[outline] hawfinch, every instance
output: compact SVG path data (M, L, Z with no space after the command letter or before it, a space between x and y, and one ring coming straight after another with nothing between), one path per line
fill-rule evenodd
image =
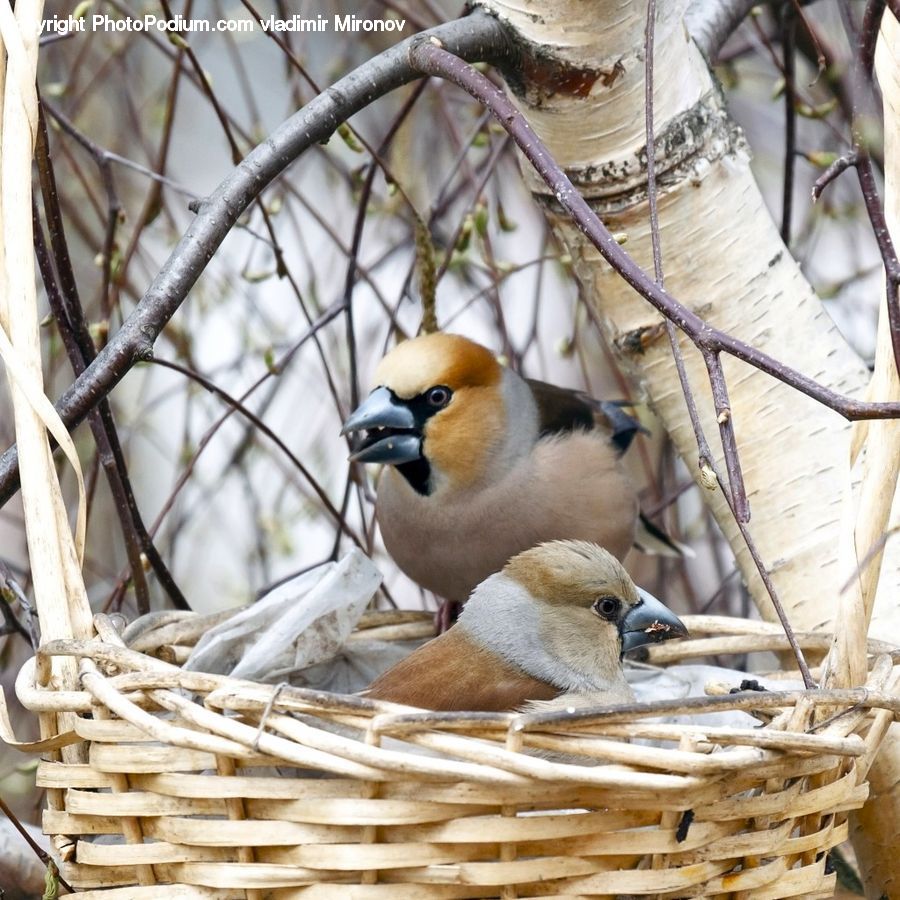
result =
M605 698L607 702L626 702L633 698L624 676L621 660L622 653L645 644L687 635L685 625L659 601L636 586L616 558L597 545L579 541L556 541L531 548L508 561L502 571L492 575L475 588L454 626L388 670L365 691L363 696L427 709L499 711L541 707L532 701L548 701L566 694L566 706L573 695Z
M635 491L618 460L641 426L613 403L600 403L581 393L524 378L501 365L488 349L462 336L438 332L403 342L383 358L375 373L376 388L346 421L341 434L367 432L350 460L387 464L378 485L376 512L385 546L400 568L417 583L455 604L463 603L478 583L499 570L514 554L548 540L575 539L599 543L621 560L633 544L637 525L644 522L644 537L666 545L666 537L640 516Z

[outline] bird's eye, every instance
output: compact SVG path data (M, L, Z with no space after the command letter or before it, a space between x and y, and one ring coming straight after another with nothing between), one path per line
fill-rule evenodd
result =
M447 386L435 386L427 391L425 399L430 406L436 408L443 408L449 403L452 397L452 392Z
M602 597L593 604L594 611L600 616L609 620L615 620L618 614L621 606L619 599L612 597Z

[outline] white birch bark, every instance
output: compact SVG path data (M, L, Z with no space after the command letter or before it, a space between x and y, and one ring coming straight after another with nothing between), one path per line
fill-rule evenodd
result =
M751 173L741 137L729 120L707 67L682 25L683 4L662 2L656 32L654 111L661 239L667 290L707 321L841 393L863 395L869 378L861 361L843 339L780 239ZM533 4L518 0L487 0L484 4L521 34L529 57L517 100L532 126L612 231L627 234L626 248L648 272L653 270L645 183L644 54L645 4L570 0ZM799 629L832 629L839 608L840 587L867 551L857 543L841 552L842 540L851 541L858 513L849 504L851 427L840 416L744 363L723 357L752 518L750 528L792 623ZM600 314L606 338L618 351L624 368L658 416L696 478L697 449L660 316L612 271L566 216L557 214L544 186L526 164L523 173L573 255L577 275ZM899 896L900 854L875 850L900 830L900 789L878 801L878 817L860 817L862 840L878 858L866 863L872 896ZM873 633L888 638L900 634L900 540L888 545L877 598L873 582L861 590L874 600ZM764 617L774 621L774 611L721 494L704 492ZM718 430L703 360L687 339L681 339L689 374L711 446L718 448ZM872 773L873 794L900 781L900 741L893 738ZM875 540L882 530L871 528L856 540ZM892 426L869 427L869 434L889 432Z

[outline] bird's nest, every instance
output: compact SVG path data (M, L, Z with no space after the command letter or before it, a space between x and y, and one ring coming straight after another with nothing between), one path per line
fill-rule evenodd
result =
M200 630L192 613L140 637L144 653L126 647L107 617L97 616L92 641L60 640L46 644L18 678L17 693L26 706L40 714L46 752L36 778L49 797L43 824L64 859L61 875L88 898L310 898L320 900L585 896L744 898L828 897L834 888L827 851L847 838L847 812L862 805L867 795L866 773L900 704L893 694L898 673L884 647L871 644L868 688L842 691L743 692L681 701L543 714L425 713L355 697L244 681L179 669L177 663ZM771 625L706 617L686 618L694 639L652 647L651 656L664 664L714 654L784 649L785 640ZM744 709L765 725L733 727L651 721L652 717ZM78 658L82 690L67 692L40 686L51 655ZM395 625L387 614L366 619L379 636L406 637L423 623ZM822 635L800 635L807 652L828 649Z

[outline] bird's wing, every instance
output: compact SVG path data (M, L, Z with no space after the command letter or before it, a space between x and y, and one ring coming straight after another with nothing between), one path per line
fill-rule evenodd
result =
M625 412L621 404L615 401L602 401L591 397L586 393L531 379L526 379L538 407L540 435L544 436L579 430L593 430L599 416L610 432L610 439L620 455L628 449L637 433L647 431L637 419ZM644 553L672 558L695 557L692 549L676 540L652 522L641 512L636 525L635 546Z
M610 433L610 438L621 454L625 452L638 432L645 430L636 419L628 414L616 402L596 400L584 392L561 387L534 379L526 379L538 408L540 435L544 436L578 430L592 430L597 424L598 415L602 418Z
M427 709L446 710L506 711L516 709L531 699L551 699L559 693L559 689L531 677L508 663L467 636L462 628L455 626L443 635L429 642L383 674L364 692L363 696Z

